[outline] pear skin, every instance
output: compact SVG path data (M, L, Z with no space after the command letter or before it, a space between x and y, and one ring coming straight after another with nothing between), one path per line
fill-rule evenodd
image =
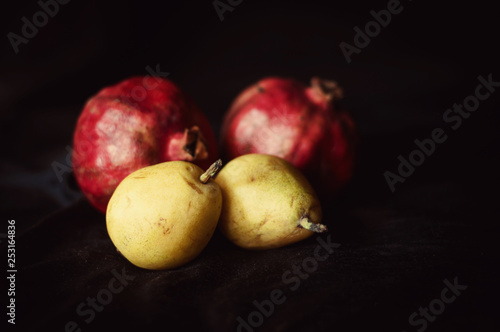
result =
M215 182L209 180L218 170L215 163L206 173L196 165L182 161L170 161L143 168L128 175L118 186L112 196L107 208L106 218L108 234L119 252L133 264L142 268L156 270L175 268L192 260L205 248L212 236L220 215L222 200L221 190Z
M223 198L222 210L219 225L221 231L228 239L238 246L249 249L263 249L276 248L300 241L310 236L316 232L326 231L326 226L319 224L322 216L321 206L316 194L307 180L298 169L286 161L278 157L262 154L248 154L237 157L226 164L216 177L215 182L221 187Z

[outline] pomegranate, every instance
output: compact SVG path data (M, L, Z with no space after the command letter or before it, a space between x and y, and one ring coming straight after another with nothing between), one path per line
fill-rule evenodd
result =
M293 79L269 77L249 86L236 97L224 119L221 132L222 144L226 158L231 159L243 154L254 153L271 154L287 160L306 174L311 181L315 182L328 192L338 192L352 176L356 138L354 122L347 111L338 111L334 109L334 101L342 97L342 89L334 82L313 77L310 88Z
M192 162L206 170L217 158L217 145L215 137L207 119L189 98L171 81L157 77L146 76L127 79L113 86L107 87L88 100L78 120L74 134L73 167L78 184L87 198L98 210L105 212L109 200L117 185L129 174L138 169L164 161L181 160Z

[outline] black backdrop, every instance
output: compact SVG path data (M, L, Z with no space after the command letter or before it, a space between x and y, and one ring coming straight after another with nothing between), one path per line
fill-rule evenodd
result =
M369 12L386 9L389 1L339 3L312 1L232 1L234 10L224 12L222 22L211 1L157 3L146 1L103 2L74 0L59 6L58 12L15 52L8 33L22 34L23 16L31 20L42 9L36 1L3 4L0 21L2 34L0 72L1 138L1 234L7 233L7 220L16 220L16 326L10 325L2 312L2 324L19 331L64 331L67 323L73 321L84 331L150 329L216 331L237 330L240 316L246 322L250 314L258 331L357 331L362 330L409 331L491 331L498 327L498 232L498 92L494 92L455 130L442 119L445 111L474 93L480 75L498 82L498 12L485 1L471 3L419 1L402 1L400 11L348 64L338 44L344 42L354 45L355 29L374 19ZM221 119L233 97L250 83L269 75L294 77L306 83L314 75L337 80L346 92L340 106L350 110L359 127L361 139L355 177L341 198L321 197L333 241L341 245L294 289L281 276L312 256L318 244L318 237L284 248L258 253L235 248L217 233L205 251L194 262L172 271L154 272L135 268L116 253L105 230L105 216L93 210L80 194L71 173L64 173L61 182L53 168L54 162L65 164L76 120L86 99L103 87L133 75L146 75L146 67L158 67L195 99L218 133ZM393 194L383 176L385 171L397 172L399 154L407 157L416 147L413 140L428 138L434 128L443 128L449 138L403 183L398 183ZM131 278L100 312L81 314L76 309L89 298L104 296L115 273L124 272ZM258 310L253 301L264 303L277 288L287 299L267 317L251 313ZM442 290L453 280L468 287L451 303L438 307ZM408 317L433 303L440 313L411 326ZM2 307L6 310L8 285L4 279ZM2 255L7 256L6 237L2 234Z

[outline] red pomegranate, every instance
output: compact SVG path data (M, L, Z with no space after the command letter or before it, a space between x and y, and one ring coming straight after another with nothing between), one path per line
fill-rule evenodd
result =
M183 160L192 162L206 170L217 158L217 145L215 137L207 119L189 98L171 81L158 77L146 76L127 79L113 86L107 87L88 100L78 120L74 134L73 167L78 184L87 198L98 210L105 212L109 200L116 187L124 177L136 170L156 163L174 160Z
M312 181L320 183L329 192L337 192L352 176L356 138L354 122L348 112L335 110L332 102L342 97L342 89L334 82L313 77L310 88L293 79L269 77L249 86L236 97L224 119L221 135L223 148L227 158L231 159L240 155L250 153L261 153L274 155L286 159L304 172Z

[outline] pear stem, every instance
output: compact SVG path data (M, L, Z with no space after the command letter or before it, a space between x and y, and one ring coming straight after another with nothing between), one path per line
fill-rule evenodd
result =
M222 167L222 163L221 159L219 159L211 165L200 177L200 181L205 184L206 183L211 179L213 179L218 172L219 172Z
M312 231L316 233L322 233L328 231L327 226L319 223L313 223L310 221L308 216L303 216L298 223L298 227L306 229Z

